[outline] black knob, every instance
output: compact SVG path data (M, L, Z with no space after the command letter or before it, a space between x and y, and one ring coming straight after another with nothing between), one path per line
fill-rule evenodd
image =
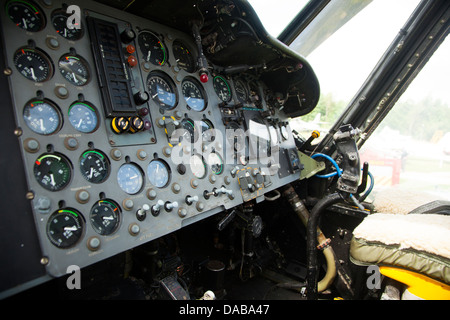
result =
M140 116L129 117L130 127L129 129L131 133L135 133L140 131L144 129L144 122Z
M118 134L120 134L126 131L130 128L130 124L129 120L125 117L116 117L112 119L111 126L114 132Z
M121 41L125 44L127 44L134 40L136 37L136 33L130 28L126 28L120 35Z
M133 95L135 103L139 106L145 103L149 100L149 94L147 92L143 91L140 91Z

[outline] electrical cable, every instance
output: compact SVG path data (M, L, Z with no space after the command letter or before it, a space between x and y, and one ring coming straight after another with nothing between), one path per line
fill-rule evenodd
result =
M338 175L339 178L342 174L343 170L339 168L339 167L335 160L329 156L325 154L319 153L312 155L311 158L314 159L318 157L322 157L330 161L332 164L336 169L336 171L328 174L322 175L317 174L316 177L321 178L329 178ZM369 171L368 174L370 178L370 185L366 192L363 195L359 200L359 202L360 202L364 201L369 194L370 194L373 189L374 185L374 178L373 176ZM357 199L352 195L350 196L357 206L360 207L355 201Z

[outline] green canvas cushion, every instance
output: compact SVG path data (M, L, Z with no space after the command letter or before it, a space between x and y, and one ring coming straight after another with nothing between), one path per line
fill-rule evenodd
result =
M450 260L448 251L450 238L450 216L437 215L431 214L421 215L417 214L411 215L375 214L366 218L355 230L350 246L350 260L357 265L379 265L399 267L418 272L450 285Z

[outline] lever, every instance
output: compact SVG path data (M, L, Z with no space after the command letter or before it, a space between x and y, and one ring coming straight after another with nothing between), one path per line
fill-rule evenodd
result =
M368 174L369 170L369 166L368 162L364 162L363 166L362 179L360 186L358 188L356 193L358 194L363 193L367 186Z

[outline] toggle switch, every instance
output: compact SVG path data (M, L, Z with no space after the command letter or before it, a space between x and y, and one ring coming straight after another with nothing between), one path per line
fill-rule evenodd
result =
M178 208L178 202L175 201L171 203L172 202L168 201L164 204L164 206L167 212L171 212L174 208Z
M190 205L194 202L196 202L200 199L199 198L198 196L193 196L187 195L189 196L186 196L185 200L186 204Z
M143 208L138 209L136 213L136 216L139 221L143 221L146 217L147 213L150 212L151 208L150 207L148 204L145 204L141 207Z
M151 211L153 216L158 216L160 212L161 207L164 206L164 201L162 200L158 200L156 204L151 207Z

